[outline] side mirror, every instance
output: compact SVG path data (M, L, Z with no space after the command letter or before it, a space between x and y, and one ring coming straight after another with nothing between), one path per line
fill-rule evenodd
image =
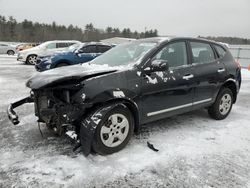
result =
M164 71L168 70L169 66L168 65L168 61L164 60L155 60L151 62L150 70L149 68L147 71L154 72L160 71Z

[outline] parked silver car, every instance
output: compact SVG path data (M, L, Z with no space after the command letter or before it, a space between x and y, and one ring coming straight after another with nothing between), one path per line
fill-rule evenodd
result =
M8 44L0 43L0 54L4 54L13 55L16 53L16 50L14 46Z

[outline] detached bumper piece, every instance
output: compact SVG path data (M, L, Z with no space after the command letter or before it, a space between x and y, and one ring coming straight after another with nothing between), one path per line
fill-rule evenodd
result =
M28 96L30 97L27 97L16 102L10 104L7 110L8 117L13 124L15 125L19 124L19 121L18 116L14 110L15 108L20 106L26 103L33 103L34 101L33 97L32 96Z

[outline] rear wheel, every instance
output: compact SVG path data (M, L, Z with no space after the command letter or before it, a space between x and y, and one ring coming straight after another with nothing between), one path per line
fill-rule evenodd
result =
M28 64L35 65L37 60L37 56L35 55L31 55L27 57L26 63Z
M106 113L106 114L103 118L98 125L96 129L92 146L93 150L98 153L103 155L110 154L114 153L119 151L125 147L129 141L133 133L134 129L134 119L130 111L127 107L123 106L117 106Z
M225 119L228 115L230 112L232 108L233 102L233 95L232 91L228 88L222 88L218 95L214 104L210 107L209 106L208 112L210 116L214 119L219 120Z
M12 50L8 50L7 53L9 55L14 55L16 53Z

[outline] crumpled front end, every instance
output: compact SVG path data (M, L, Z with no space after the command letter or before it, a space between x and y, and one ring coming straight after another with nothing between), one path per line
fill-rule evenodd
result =
M67 126L71 126L76 121L84 114L85 110L82 104L77 103L73 100L72 96L73 96L75 91L73 90L59 89L50 89L46 90L34 90L34 98L35 110L35 114L38 118L38 122L41 122L45 123L57 133L57 134L62 135L67 127Z

